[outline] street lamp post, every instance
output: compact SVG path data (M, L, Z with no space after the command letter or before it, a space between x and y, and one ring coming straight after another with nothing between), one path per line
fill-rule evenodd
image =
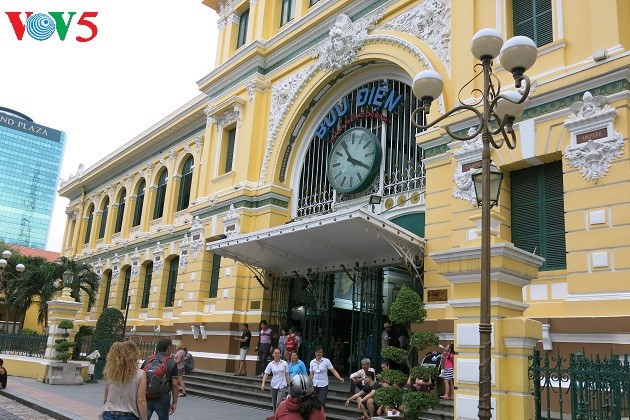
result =
M7 294L7 288L5 282L5 277L10 274L14 277L16 276L12 273L5 270L8 265L8 260L11 258L12 254L9 250L2 251L2 257L0 260L0 288L4 293L5 310L6 314L5 327L5 332L8 332L9 320L9 312ZM15 270L17 271L18 275L25 270L25 265L20 263L15 265Z
M471 92L483 94L481 98L473 104L465 104L460 96L462 105L455 107L428 125L420 125L416 123L416 112L429 113L431 102L442 93L443 81L437 72L429 70L418 73L413 82L413 92L422 102L422 106L413 111L411 120L415 126L423 130L432 127L449 116L461 111L471 111L478 120L479 126L474 132L464 136L456 135L448 127L444 128L450 136L458 140L470 140L481 134L482 142L482 157L481 180L474 179L478 203L482 209L480 291L480 316L479 333L480 337L479 360L479 390L478 419L491 419L491 337L492 327L490 313L490 213L492 205L497 205L501 176L491 169L491 145L497 150L505 144L511 149L516 148L516 138L513 128L514 121L523 112L531 84L524 72L534 64L537 57L537 46L531 39L521 36L515 36L504 43L500 34L495 29L487 28L481 30L474 35L471 42L471 52L480 62L474 66L475 74L459 93L478 77L483 77L483 92L476 88ZM498 57L503 68L511 72L517 89L522 89L502 92L499 80L493 73L492 66L495 57ZM492 136L501 134L497 142ZM482 104L481 112L476 108ZM492 195L491 185L495 187Z

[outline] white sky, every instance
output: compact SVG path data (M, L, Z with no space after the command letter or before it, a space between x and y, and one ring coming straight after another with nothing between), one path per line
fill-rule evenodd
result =
M3 0L0 8L0 49L3 58L0 73L0 105L26 114L36 122L66 132L67 139L60 177L64 180L76 172L79 163L89 167L200 93L195 83L214 68L217 37L216 13L198 0ZM11 11L45 13L52 11L76 12L65 41L60 41L56 33L46 41L35 41L26 32L22 41L18 41L6 13ZM57 197L46 250L60 251L66 217L64 211L69 200ZM81 44L74 39L78 36L89 37L89 29L76 25L82 12L98 12L98 16L92 20L98 28L98 35L91 41Z

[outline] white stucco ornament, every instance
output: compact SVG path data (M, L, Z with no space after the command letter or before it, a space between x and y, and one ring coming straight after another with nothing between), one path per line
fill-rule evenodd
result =
M188 265L189 259L188 251L190 242L189 239L188 234L185 234L183 239L182 240L179 245L180 250L179 267L180 270L185 271Z
M133 254L132 253L131 277L136 278L138 277L140 270L140 263L139 265L140 256L138 248L136 247Z
M154 256L153 262L154 262L153 268L155 272L161 272L164 266L164 256L163 247L159 241L158 241L155 247L153 252Z
M408 33L425 42L436 54L448 69L450 69L450 0L426 0L421 2L417 6L386 23L382 25L379 29L388 30L394 30Z
M338 70L352 63L363 46L368 35L368 29L374 28L375 19L367 20L360 20L355 23L345 14L340 14L329 32L329 38L322 43L318 48L312 51L311 56L320 58L317 65L321 70L330 72Z
M466 201L476 206L477 202L474 186L472 179L472 174L476 171L469 164L481 161L483 144L482 145L481 134L473 139L458 143L463 143L461 148L453 152L453 155L458 162L458 166L453 178L454 180L453 197ZM475 131L475 127L471 127L468 132L469 136Z
M571 143L565 151L564 155L570 166L579 170L585 180L596 183L609 171L612 159L622 156L624 144L623 136L614 129L614 121L617 115L617 111L609 105L606 97L600 96L594 96L589 92L584 92L583 100L575 103L570 108L573 113L563 124L571 134Z

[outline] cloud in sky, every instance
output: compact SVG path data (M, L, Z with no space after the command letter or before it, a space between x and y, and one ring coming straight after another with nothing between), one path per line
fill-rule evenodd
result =
M216 13L198 0L110 0L106 1L64 0L6 0L0 7L0 50L3 54L3 65L0 71L0 105L26 114L36 122L66 132L67 138L61 175L63 179L76 172L79 163L89 167L199 94L196 82L212 70L214 66L218 33ZM63 42L55 32L48 40L37 41L25 33L21 41L17 40L7 12L20 12L23 21L27 12L76 12ZM47 249L60 251L66 217L64 211L69 200L58 197L55 203ZM99 31L92 41L81 43L76 41L76 36L89 37L90 29L76 24L83 12L99 12L92 20Z

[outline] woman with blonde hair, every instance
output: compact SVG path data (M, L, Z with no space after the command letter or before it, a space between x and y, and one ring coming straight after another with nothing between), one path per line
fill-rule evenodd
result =
M129 341L113 343L108 353L104 370L106 381L104 393L104 403L100 417L104 420L134 420L147 418L146 383L146 373L138 367L138 361L140 357L140 353L135 343Z
M178 377L177 377L179 385L180 391L180 397L186 397L187 395L184 379L185 369L184 360L186 352L182 343L177 344L177 352L174 358L177 365L178 371Z

